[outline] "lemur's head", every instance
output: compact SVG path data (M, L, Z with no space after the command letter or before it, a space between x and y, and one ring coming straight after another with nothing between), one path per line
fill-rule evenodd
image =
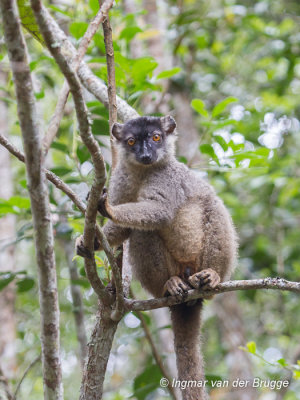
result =
M176 123L172 116L166 116L164 117L141 117L127 121L124 125L117 123L114 124L112 128L112 134L116 139L123 156L126 157L126 161L136 164L149 165L163 161L169 155L174 153L175 131Z

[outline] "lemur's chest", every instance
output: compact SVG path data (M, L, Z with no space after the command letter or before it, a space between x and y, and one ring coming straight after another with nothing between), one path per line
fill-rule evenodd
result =
M131 202L136 202L142 187L144 186L145 177L139 174L134 175L129 173L123 170L121 174L120 172L116 177L113 176L110 183L109 192L109 198L112 205L116 205Z

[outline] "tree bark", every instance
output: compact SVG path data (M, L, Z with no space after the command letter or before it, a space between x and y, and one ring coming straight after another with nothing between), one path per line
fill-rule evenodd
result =
M80 400L101 400L103 392L103 384L105 376L107 364L111 350L113 340L119 321L113 321L110 316L110 312L109 308L100 304L96 322L88 347L88 358L85 366L80 393Z
M43 169L42 150L31 77L27 56L27 51L20 24L16 3L9 0L0 0L5 38L14 79L17 101L18 113L24 145L28 185L32 211L38 272L41 319L41 335L44 391L44 398L48 400L59 400L63 398L63 392L61 372L59 333L59 312L55 263L53 247L53 235L45 173Z

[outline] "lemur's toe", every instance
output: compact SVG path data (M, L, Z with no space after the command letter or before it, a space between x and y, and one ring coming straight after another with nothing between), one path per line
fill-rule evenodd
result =
M180 297L184 297L190 288L181 278L177 276L173 276L165 283L164 288L164 295L168 295Z
M214 289L220 282L220 277L216 271L210 268L206 269L198 272L194 274L188 279L191 286L196 289L200 288L205 289Z

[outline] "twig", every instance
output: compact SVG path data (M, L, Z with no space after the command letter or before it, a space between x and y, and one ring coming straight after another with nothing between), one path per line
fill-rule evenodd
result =
M116 90L115 75L114 53L112 37L112 31L109 19L109 14L106 18L102 24L103 28L104 38L106 53L108 84L109 117L110 137L111 146L112 154L112 170L114 169L116 164L117 158L116 150L112 134L111 132L112 126L117 120ZM117 262L113 262L111 265L116 291L116 304L113 316L113 318L120 318L123 312L124 306L124 297L123 292L121 270ZM121 257L121 266L122 264L122 255Z
M60 40L66 40L61 35L61 31L57 26L56 22L49 22L49 13L42 5L40 0L31 0L31 4L38 24L47 46L52 55L55 59L68 82L73 97L81 138L91 154L94 166L95 174L88 201L85 217L84 235L83 237L84 245L93 257L85 259L85 267L88 278L93 288L101 300L107 304L111 304L111 297L97 274L96 265L94 255L94 238L96 233L100 240L103 248L113 269L117 271L117 265L113 253L105 236L100 228L95 229L99 195L102 191L105 181L105 163L98 143L92 134L86 105L84 101L82 89L78 78L68 58L60 45L57 45ZM56 30L54 31L53 25L55 25ZM113 315L115 319L118 316ZM120 314L117 318L121 318ZM59 36L56 36L57 31Z
M64 192L78 208L84 215L86 210L85 205L70 187L65 183L56 175L52 172L46 169L44 169L45 174L48 180L52 182L56 187ZM0 133L0 144L4 146L7 150L22 162L25 163L25 157L23 153L7 140L7 138Z
M87 65L82 61L77 72L80 79L85 88L91 93L102 103L108 108L108 100L107 87L99 78L94 75ZM116 97L117 105L117 110L118 118L123 121L139 117L138 112L134 109L124 100L118 96Z
M77 72L77 73L82 83L88 91L89 91L102 103L108 108L108 100L107 87L102 80L96 77L82 60ZM68 61L72 63L75 58L76 58L77 52L75 48L68 39L64 32L60 28L54 19L45 7L41 3L40 5L41 11L47 20L49 28L56 40L55 45L59 44L60 47ZM136 110L131 107L126 101L117 96L118 118L123 121L138 117L139 115Z
M166 370L163 364L163 362L157 349L153 341L152 336L147 324L144 316L142 312L140 311L136 311L137 315L140 320L147 340L150 346L152 353L157 365L159 368L163 376L167 379L169 383L168 387L167 387L169 391L171 396L176 400L177 398L175 391L171 384L172 380L170 376ZM130 292L131 297L135 299L135 297L131 289Z
M104 2L100 9L93 20L89 25L81 41L77 51L77 54L73 62L73 66L76 72L82 60L93 37L97 31L100 25L108 14L109 9L113 6L113 0L109 0ZM67 81L65 80L63 87L59 95L58 100L54 114L51 119L47 132L44 137L43 146L44 154L47 154L52 142L56 135L64 112L64 108L70 91Z
M44 169L47 179L53 183L56 187L64 192L85 216L86 210L86 206L72 190L69 186L62 181L59 177L52 172L46 169ZM114 255L105 236L100 228L96 224L95 231L96 229L96 234L107 256L111 266L115 263ZM12 154L21 161L25 162L24 154L7 140L6 137L0 134L0 143ZM89 278L94 279L94 274ZM95 282L97 281L97 277L95 277Z
M107 72L107 82L109 106L109 116L110 138L112 154L112 170L114 169L117 161L117 157L116 150L113 137L111 132L112 126L117 120L117 111L116 94L115 71L114 53L112 35L112 29L110 23L109 14L102 24L104 36L104 40L106 52Z
M190 290L184 298L180 298L173 296L147 300L133 300L125 299L125 309L133 311L143 311L172 306L181 303L200 298L208 298L213 295L225 292L240 290L262 289L283 290L289 291L300 294L300 282L294 282L288 281L282 278L264 278L266 279L244 280L229 281L219 284L216 289L203 291L195 290Z
M59 311L55 262L53 243L54 242L49 203L48 190L43 166L42 149L32 81L28 62L26 45L22 32L16 2L9 0L0 0L5 39L14 80L17 102L18 115L23 139L26 158L26 166L28 181L28 187L31 203L31 209L33 220L36 254L38 269L39 292L40 304L43 376L44 392L45 398L59 400L63 398L63 393L60 350Z
M24 380L31 368L33 368L35 364L37 364L41 359L41 354L40 354L30 363L24 372L19 382L18 383L14 393L13 399L16 400L17 398L18 393L20 389L21 385L22 384Z
M93 256L94 248L95 226L97 211L98 199L104 185L105 179L105 165L98 143L93 136L91 132L90 122L88 118L88 111L84 101L80 83L74 70L66 58L61 46L58 45L60 37L56 37L48 22L48 14L42 6L40 0L31 0L31 4L38 24L47 46L52 55L55 59L68 82L73 98L81 137L91 154L94 166L95 176L91 189L85 216L84 237L84 244ZM88 278L94 290L102 301L108 302L108 294L104 286L97 273L96 265L94 256L90 258L85 258L85 267Z

